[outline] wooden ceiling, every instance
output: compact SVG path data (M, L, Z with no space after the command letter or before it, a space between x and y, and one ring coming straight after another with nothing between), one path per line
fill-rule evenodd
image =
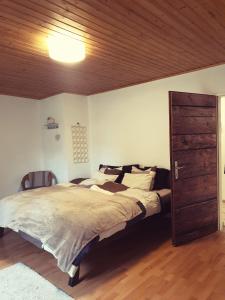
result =
M206 67L225 63L225 0L80 0L0 0L0 94L20 96L37 99L64 92L88 95L179 74ZM84 41L86 45L87 55L86 59L78 64L66 65L52 61L48 56L46 39L50 35L59 33L71 36Z

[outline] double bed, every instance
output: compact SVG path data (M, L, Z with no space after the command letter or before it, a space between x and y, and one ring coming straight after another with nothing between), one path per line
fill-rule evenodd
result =
M81 261L92 248L95 245L103 240L112 236L121 231L125 232L131 226L147 218L151 218L153 215L162 216L170 211L170 190L168 185L169 179L169 170L162 169L167 176L167 183L164 182L164 186L159 186L156 178L153 190L144 190L136 188L130 188L121 183L109 181L104 182L92 182L85 180L77 179L68 184L60 184L50 187L36 189L18 193L0 200L0 237L3 236L4 228L9 228L17 232L24 238L41 248L52 254L57 260L58 267L64 272L69 273L69 285L73 286L79 282L79 273Z

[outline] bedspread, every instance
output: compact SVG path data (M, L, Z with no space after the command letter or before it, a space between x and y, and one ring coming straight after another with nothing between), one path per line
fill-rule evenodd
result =
M64 272L68 272L74 259L87 244L95 237L121 223L131 220L143 212L138 204L138 199L117 194L108 195L74 185L72 186L55 185L51 187L43 188L22 192L3 198L0 202L0 227L8 227L17 232L21 231L42 242L44 248L53 254L57 259L59 268Z

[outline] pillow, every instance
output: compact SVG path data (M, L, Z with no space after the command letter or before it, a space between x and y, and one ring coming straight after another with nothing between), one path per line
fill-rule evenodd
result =
M91 190L103 193L103 194L112 195L113 195L113 193L107 190L103 189L96 185L94 185L90 187L90 191Z
M157 167L146 167L142 168L133 166L132 168L132 172L130 173L137 174L146 174L150 173L152 177L152 180L150 186L150 190L153 190L154 188L156 173Z
M99 170L104 173L107 168L112 169L122 170L121 174L119 175L115 181L117 183L121 183L123 179L124 173L131 173L132 166L136 166L136 167L140 166L138 164L128 165L120 166L116 166L106 165L100 164L99 166Z
M122 167L112 167L114 168L104 165L102 165L99 169L99 171L106 174L113 175L120 175L122 171ZM113 171L116 170L115 172ZM107 169L107 173L106 172ZM111 174L110 172L111 170Z
M108 168L106 168L104 172L104 174L113 175L120 175L122 173L122 169L120 170L117 168L112 169Z
M138 167L140 165L136 164L128 165L120 166L116 166L106 165L100 164L99 166L99 170L103 168L106 168L104 169L108 168L112 169L116 168L123 171L123 172L130 173L131 173L132 166L134 166Z
M141 167L139 166L135 167L137 166L132 166L131 174L132 173L136 173L145 172L156 171L157 169L157 167L156 166L152 167Z
M117 179L118 175L108 175L103 173L99 171L97 171L93 176L91 179L87 179L80 182L80 185L90 186L93 185L101 185L105 183L106 182L113 182Z
M104 189L113 193L120 192L128 189L129 188L124 185L113 182L108 181L106 182L102 185L97 185L102 189Z
M118 175L111 175L105 174L99 171L98 171L94 174L93 179L94 179L101 182L108 181L113 181L113 182L117 179Z
M155 176L155 172L151 172L147 173L139 173L135 174L129 173L125 173L123 178L122 183L123 184L131 188L137 188L145 190L151 190L153 186L153 180Z
M132 167L133 166L137 167L139 166L138 164L128 165L120 166L116 166L106 165L100 164L99 166L99 170L104 173L107 168L112 169L116 169L122 171L118 176L116 180L115 181L116 183L120 183L121 185L124 175L124 173L131 173Z
M122 166L116 166L106 165L100 164L99 166L99 170L102 170L100 171L104 170L103 173L107 168L111 169L115 169L115 168L119 170L122 170Z
M103 173L104 173L107 168L108 167L102 167L98 169L100 170L99 171Z
M100 171L100 172L110 175L118 175L117 179L114 181L117 183L121 183L123 178L124 172L122 171L122 167L108 167L105 165L100 165L99 169Z
M169 189L170 187L170 172L169 170L164 168L151 167L147 167L142 168L139 166L133 170L139 170L139 172L145 171L151 168L153 172L154 168L156 172L156 175L154 179L154 184L153 189L155 190L166 189L164 188ZM133 171L132 172L133 174Z
M152 167L143 168L132 166L131 173L144 173L142 172L146 173L149 173L152 169Z
M122 167L122 170L126 173L131 173L132 168L133 166L137 167L140 165L136 164L131 164L133 165L126 165Z

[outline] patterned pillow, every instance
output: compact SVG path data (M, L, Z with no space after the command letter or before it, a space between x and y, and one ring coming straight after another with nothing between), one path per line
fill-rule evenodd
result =
M139 167L138 166L140 165L136 164L130 165L119 166L115 166L100 164L99 166L99 170L104 173L107 168L112 169L116 169L121 171L122 170L121 174L118 176L115 182L117 183L121 183L123 179L124 173L131 173L132 167L133 166Z

